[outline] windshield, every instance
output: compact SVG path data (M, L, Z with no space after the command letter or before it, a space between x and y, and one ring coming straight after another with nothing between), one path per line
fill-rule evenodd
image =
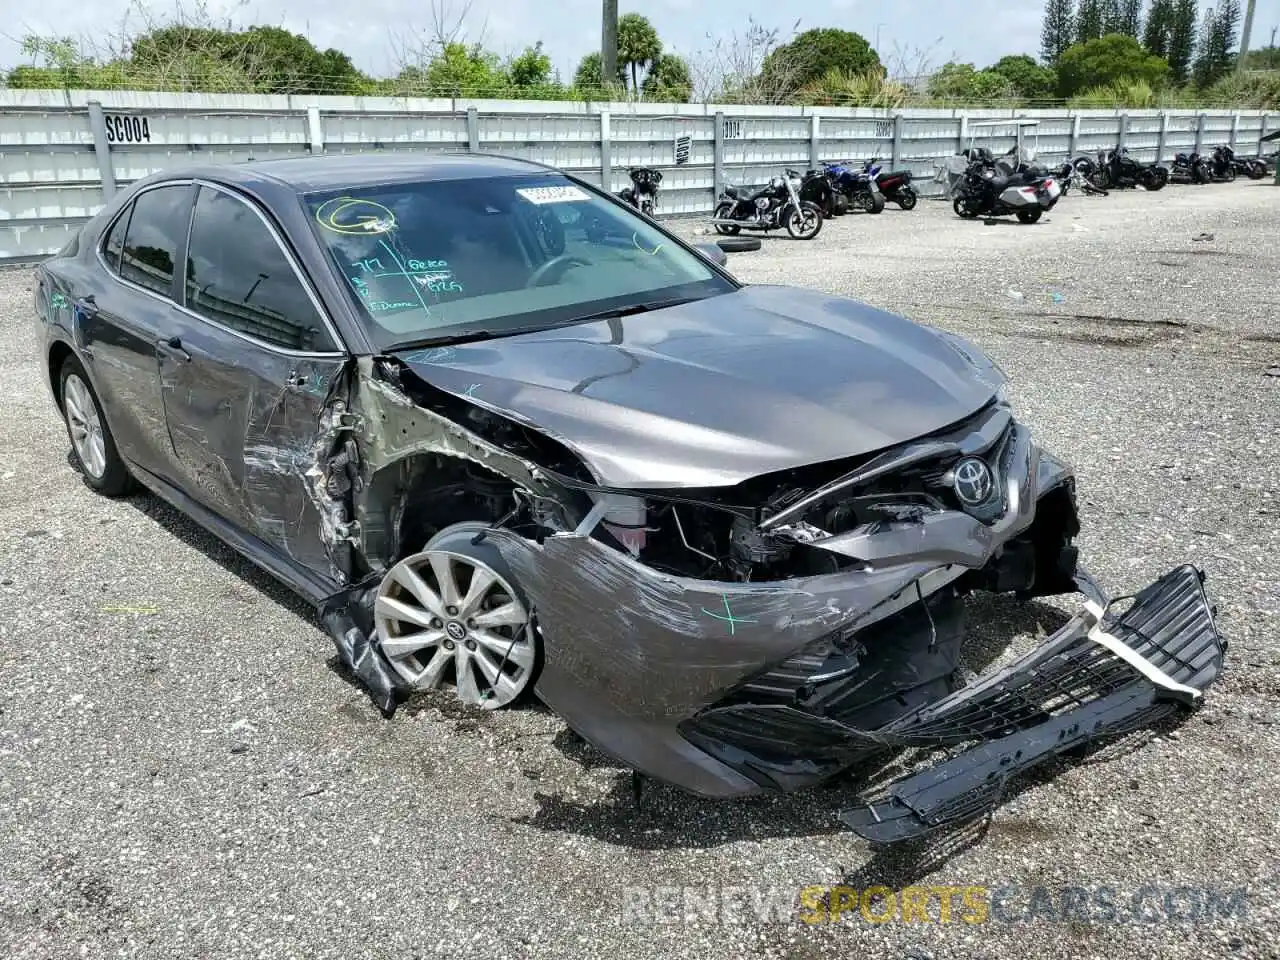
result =
M544 328L616 310L637 310L730 292L737 286L650 222L556 173L534 176L432 181L350 188L304 197L315 232L351 295L380 349L472 333L500 335Z

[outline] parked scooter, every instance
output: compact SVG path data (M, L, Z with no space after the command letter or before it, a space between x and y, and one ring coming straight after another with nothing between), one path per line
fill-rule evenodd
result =
M768 231L785 228L792 238L809 240L817 236L823 224L823 213L817 204L801 200L799 193L802 178L796 171L788 169L783 177L775 177L765 186L749 194L732 185L727 185L719 198L711 223L717 232L726 235L735 235L742 230Z
M881 162L879 158L871 158L864 166L864 171L869 173L873 168L876 172L875 183L886 202L896 203L903 211L909 211L916 206L918 197L912 185L913 175L909 169L901 169L884 172L880 166Z
M1035 171L1017 171L1018 165L1007 160L993 161L989 151L979 148L968 153L969 165L953 190L953 208L958 216L968 219L1014 215L1022 224L1033 224L1056 205L1062 194L1061 188L1054 178Z
M663 176L661 171L646 167L638 167L627 170L633 186L624 189L617 194L623 200L648 216L653 216L658 200L658 188Z
M876 215L883 211L885 203L884 195L880 192L877 181L879 170L878 165L859 166L852 161L824 162L824 169L837 191L844 196L850 210L859 210Z
M1212 176L1209 165L1199 153L1195 152L1189 153L1182 152L1175 155L1170 172L1170 181L1176 183L1203 184L1210 182Z

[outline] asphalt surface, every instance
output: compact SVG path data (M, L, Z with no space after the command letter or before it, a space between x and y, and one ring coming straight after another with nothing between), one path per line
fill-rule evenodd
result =
M832 220L813 243L770 238L759 253L732 255L731 267L747 281L793 283L851 295L973 338L1009 372L1021 417L1079 472L1085 563L1114 594L1139 588L1184 560L1203 566L1230 645L1229 668L1198 715L1035 781L1012 797L985 828L898 853L873 852L833 820L859 787L852 781L800 797L715 804L655 786L635 813L625 772L573 742L555 716L535 708L474 716L441 699L420 701L388 723L335 669L332 645L302 604L148 495L114 503L93 495L66 464L67 437L40 380L31 327L29 270L0 270L0 609L0 957L311 958L515 957L872 958L1275 957L1280 882L1280 310L1279 190L1265 182L1067 199L1039 226L958 221L943 203ZM838 923L805 924L796 913L803 886L1015 888L986 922L918 920L871 923L855 908ZM970 610L980 640L1028 644L1051 610L984 600ZM1066 887L1110 888L1121 906L1143 896L1145 922L1063 910ZM778 894L785 916L758 919L750 902ZM1249 890L1242 909L1210 911L1208 890L1226 904L1237 887Z

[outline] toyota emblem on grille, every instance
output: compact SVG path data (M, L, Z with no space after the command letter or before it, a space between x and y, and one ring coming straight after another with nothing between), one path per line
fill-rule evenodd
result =
M991 469L982 459L971 457L959 462L953 471L953 487L958 498L964 506L975 507L985 503L993 491L994 481Z

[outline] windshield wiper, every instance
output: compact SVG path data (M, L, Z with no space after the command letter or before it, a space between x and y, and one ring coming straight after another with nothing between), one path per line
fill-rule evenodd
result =
M566 321L564 325L619 318L681 305L703 299L702 297L682 297L636 304L585 315Z

